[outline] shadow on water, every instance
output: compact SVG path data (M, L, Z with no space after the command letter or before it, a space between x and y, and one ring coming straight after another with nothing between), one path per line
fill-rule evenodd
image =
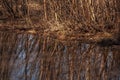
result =
M77 41L71 42L61 42L57 40L55 40L49 37L43 37L38 34L34 35L30 34L21 34L6 32L0 32L0 80L120 80L120 56L119 51L120 53L120 47L118 46L101 47L95 44L91 44L81 43Z

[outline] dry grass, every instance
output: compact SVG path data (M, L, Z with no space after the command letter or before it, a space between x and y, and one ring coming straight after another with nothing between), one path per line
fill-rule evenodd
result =
M120 32L119 23L119 4L120 6L119 0L28 0L0 0L0 13L4 13L4 15L1 14L0 19L0 80L110 80L108 79L117 80L120 78L120 67L119 69L120 59L119 53L120 51L119 46L111 45L106 47L106 46L102 47L98 46L98 42L101 43L103 39L114 40L120 40L115 37L119 37L119 30ZM91 44L85 44L87 43L93 43Z
M114 39L114 34L118 34L120 29L119 28L119 13L118 15L119 10L118 8L119 2L118 2L115 0L108 0L110 1L104 0L100 1L100 0L95 1L93 0L70 0L62 1L64 0L59 1L49 0L38 1L34 1L32 0L23 2L22 0L16 2L12 0L10 1L3 0L2 5L6 13L5 17L9 18L1 21L0 25L3 27L5 26L10 28L10 27L14 30L18 31L22 30L22 32L36 33L40 32L38 33L45 35L49 35L49 36L53 35L53 38L57 38L63 40L75 40L75 39L84 41L84 39L80 39L85 37L85 41L90 40L96 41L100 40L104 38L111 38L111 35ZM34 29L29 31L29 28ZM13 5L8 4L6 3L10 3ZM110 34L108 35L106 37L106 34ZM98 34L100 33L101 35ZM27 29L28 27L28 31Z
M2 4L4 8L8 14L6 17L9 16L8 18L16 16L18 17L22 17L26 22L27 25L27 23L31 24L31 21L34 24L45 21L46 22L53 22L52 24L54 24L54 22L57 22L57 23L62 25L63 23L66 24L66 22L70 22L73 27L72 29L76 29L76 27L79 28L83 27L85 30L86 31L92 32L97 31L107 31L108 29L108 28L112 30L117 28L115 26L117 18L116 11L117 13L117 5L120 5L114 0L109 0L111 1L103 0L102 1L96 0L98 1L88 0L90 1L85 0L77 1L78 0L56 1L52 0L46 1L48 0L38 1L34 1L30 0L29 2L26 1L23 5L22 1L19 1L15 3L14 1L6 1L6 3L10 3L13 4L9 9L13 10L13 12L12 12L5 7L8 6L4 3ZM21 22L17 23L20 24L20 23ZM66 25L66 26L70 27L67 25ZM15 15L12 14L14 13ZM27 20L25 19L28 18ZM39 26L38 24L37 26Z

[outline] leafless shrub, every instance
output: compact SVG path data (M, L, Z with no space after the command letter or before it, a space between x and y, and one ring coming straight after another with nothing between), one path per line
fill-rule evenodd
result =
M96 40L99 41L103 38L114 39L114 33L117 37L117 41L119 41L119 35L117 35L120 31L119 24L119 0L28 0L0 0L0 6L1 14L6 13L0 17L0 80L110 80L118 80L120 77L120 67L119 69L120 59L119 53L120 51L119 46L107 46L101 47L96 44ZM95 41L95 44L80 43L83 42L89 42L90 40ZM98 32L104 33L102 34ZM93 33L91 34L88 33Z
M29 1L25 0L17 1L11 0L5 1L7 0L2 0L2 4L7 13L9 13L9 18L12 17L16 18L17 17L22 17L22 19L26 21L27 25L28 23L30 24L33 22L34 22L32 25L30 25L28 26L33 26L34 23L35 23L44 22L42 21L48 22L52 20L59 22L61 24L64 22L69 22L72 24L70 25L74 25L73 29L76 30L76 26L78 31L82 30L85 26L85 30L83 31L92 32L97 32L101 31L110 32L115 30L119 28L116 25L119 20L118 21L119 12L119 8L118 10L119 5L119 1L115 0L95 0L97 1L91 0L65 0L67 1L62 0L58 1L54 0L39 0L35 1L31 0ZM68 23L64 23L66 24ZM38 24L37 26L39 26Z

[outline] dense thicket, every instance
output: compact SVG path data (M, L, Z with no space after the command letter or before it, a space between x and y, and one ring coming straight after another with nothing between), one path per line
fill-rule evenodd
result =
M120 28L120 0L0 0L0 80L120 80L120 56L119 54L120 50L119 44L120 46L120 32L119 34ZM91 42L93 44L87 44Z
M119 16L119 4L120 4L119 0L95 0L97 1L91 0L1 0L1 5L0 9L4 11L2 11L0 12L2 16L1 20L3 17L6 18L11 19L21 18L31 24L32 23L36 23L44 21L46 22L46 21L51 23L54 24L55 22L56 21L60 23L61 24L63 23L71 25L75 30L74 26L77 26L77 29L83 27L85 27L85 31L90 31L94 30L101 31L107 31L108 29L112 29L112 30L118 27L117 25ZM20 20L22 19L18 19ZM84 31L84 28L83 29Z

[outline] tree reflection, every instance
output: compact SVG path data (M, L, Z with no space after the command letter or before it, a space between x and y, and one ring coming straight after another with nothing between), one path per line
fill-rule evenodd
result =
M81 43L78 41L76 41L62 42L49 37L44 37L37 34L34 35L25 33L17 34L19 33L1 32L0 33L0 80L119 80L120 78L120 63L119 46L113 46L101 47L95 44L91 44Z

